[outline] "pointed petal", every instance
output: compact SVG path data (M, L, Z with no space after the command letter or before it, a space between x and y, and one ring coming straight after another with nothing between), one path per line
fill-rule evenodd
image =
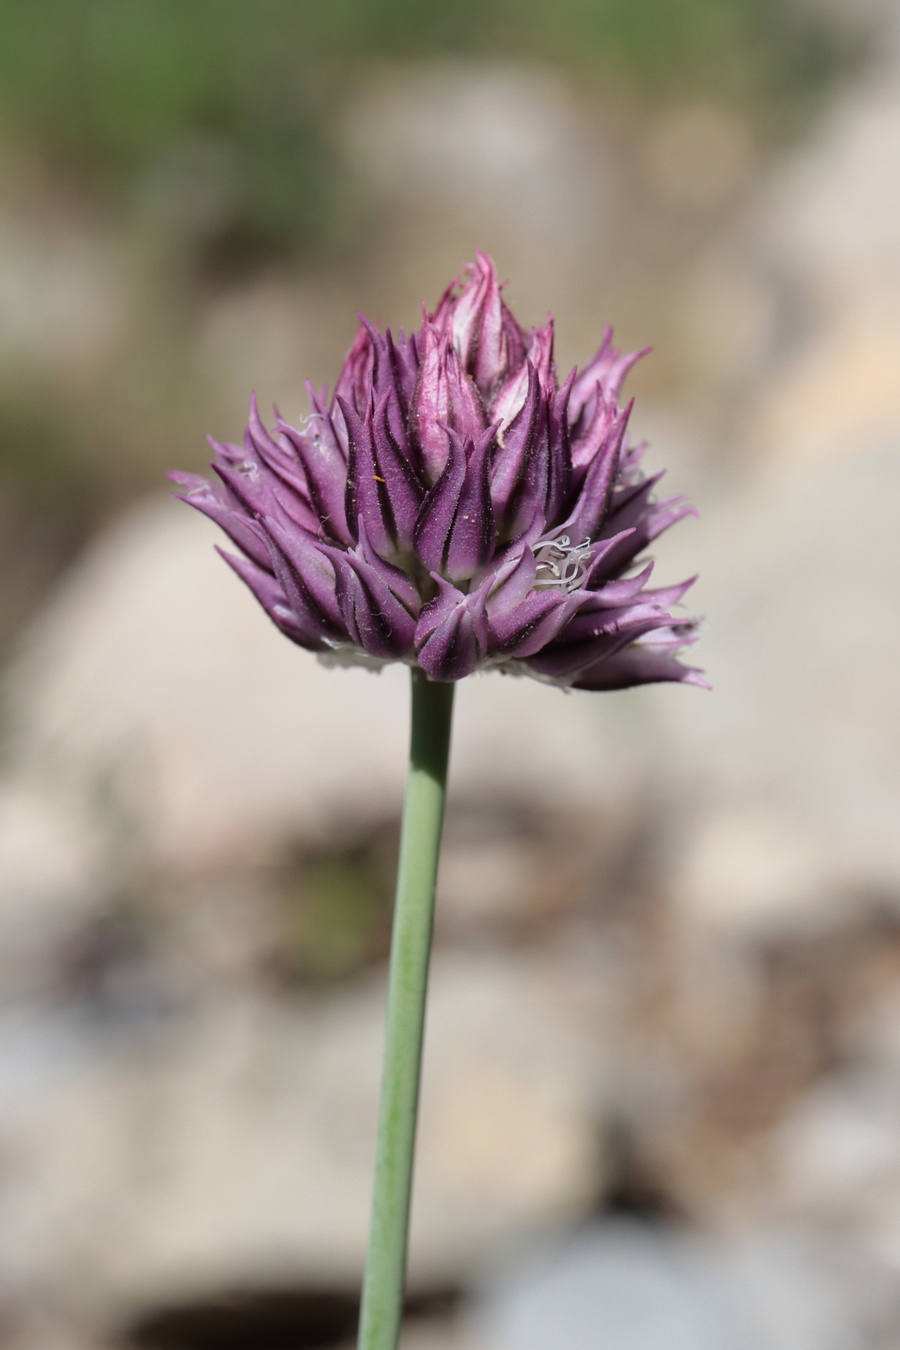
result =
M314 430L307 436L279 418L278 425L280 433L291 443L303 469L310 499L322 532L331 538L345 544L351 542L345 511L345 492L347 473L346 461L333 436L322 435L319 422L313 422Z
M335 592L334 568L329 559L328 546L321 544L312 534L295 528L289 529L277 520L271 519L265 522L265 530L269 543L273 569L293 611L305 622L319 622L334 635L345 636L345 629Z
M532 329L528 349L528 357L535 369L543 390L552 392L556 387L556 370L554 358L554 321L552 315L548 315L548 321L543 327Z
M387 391L374 411L373 436L378 479L383 480L383 503L392 541L397 552L404 553L411 549L416 521L425 495L425 489L411 462L408 454L395 439L390 422L391 395Z
M703 672L696 668L682 666L674 656L657 652L637 645L599 662L588 666L580 672L572 687L587 690L617 690L651 683L668 682L681 682L710 690L710 686L703 677Z
M410 411L410 429L418 447L425 480L434 484L444 467L449 451L447 428L453 428L463 438L477 439L485 427L484 409L478 392L470 380L446 334L439 333L430 323L426 323L423 332L423 346L417 385Z
M483 615L479 614L477 604L473 605L471 596L465 595L434 574L440 594L423 609L416 632L416 649L419 666L433 679L443 681L454 681L465 677L474 671L484 651L478 635L483 629Z
M387 554L394 552L393 521L384 478L379 472L375 457L374 432L374 409L370 402L363 419L339 396L337 401L347 426L349 439L349 454L345 494L345 513L349 531L354 540L358 539L362 521L375 550Z
M456 583L470 578L491 560L494 549L494 524L489 482L490 459L496 426L486 430L468 454L464 478L446 548L445 574Z
M176 494L178 498L207 516L223 529L228 536L254 563L265 569L271 569L269 552L262 534L255 520L236 510L226 502L224 490L197 475L172 472L167 477L188 490L181 494Z
M572 479L572 460L567 409L568 402L576 373L574 368L562 388L553 392L549 400L547 413L548 441L547 480L543 506L546 520L558 519L558 515L569 495Z
M371 391L375 355L369 327L364 319L359 315L359 323L356 336L346 358L335 385L333 404L340 398L361 415L368 404Z
M306 386L312 410L309 420L316 423L318 432L324 444L325 452L330 461L341 457L346 465L347 454L346 440L340 435L327 404L327 391L323 390L320 395L308 380Z
M539 651L555 638L578 606L581 597L552 589L533 592L512 610L498 612L496 608L490 619L490 653L524 658Z
M339 553L336 549L332 556L335 564L336 592L344 622L351 640L371 655L383 659L395 659L404 655L411 649L417 622L377 570L354 554Z
M574 432L583 418L590 420L594 413L594 404L599 392L602 397L617 400L627 374L637 361L652 350L648 347L635 352L623 355L612 344L612 328L606 327L600 347L595 355L580 372L574 387L570 408L570 414Z
M680 603L684 596L697 580L699 576L695 575L684 582L664 588L658 588L644 593L647 598L652 598L656 604L665 609L669 609Z
M417 556L430 571L444 572L447 553L466 474L466 456L461 439L456 433L447 430L449 452L441 475L427 494L420 510L414 533L414 539Z
M598 453L589 467L571 516L573 538L593 538L597 536L610 510L619 462L620 452L632 406L630 403L619 415L603 448L602 453ZM615 528L624 528L632 522L626 521Z
M247 559L237 557L218 547L215 549L244 582L278 628L293 641L310 650L323 650L327 645L323 638L327 631L322 625L310 621L308 614L297 614L290 606L282 588L273 576Z
M643 592L642 598L654 597L654 602L662 608L666 608L666 601L659 597L670 592L659 591L646 593L643 589L653 570L655 564L650 560L640 573L633 577L616 579L606 582L591 592L599 604L611 608L627 603ZM673 592L679 588L670 588Z

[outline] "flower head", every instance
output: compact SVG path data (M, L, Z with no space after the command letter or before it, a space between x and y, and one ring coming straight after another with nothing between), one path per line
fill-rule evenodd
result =
M678 663L678 653L693 640L695 621L671 613L691 583L655 590L648 586L653 564L639 562L651 540L693 510L677 497L657 501L653 491L662 474L647 478L640 466L644 447L628 444L626 430L631 407L617 401L625 375L643 352L620 355L608 329L594 358L559 383L553 353L553 321L526 334L505 304L492 261L481 253L462 280L453 283L416 333L379 333L364 317L330 399L308 387L312 411L299 429L278 418L271 432L262 423L254 398L242 446L213 442L216 481L175 473L185 500L218 523L241 552L224 556L287 637L324 657L375 665L398 660L418 665L434 680L453 681L491 667L579 689L612 689L656 681L703 682L696 671Z

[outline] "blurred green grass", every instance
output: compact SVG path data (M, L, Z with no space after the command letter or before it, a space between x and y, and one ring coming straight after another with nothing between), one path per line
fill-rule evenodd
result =
M494 0L455 0L454 5L434 6L403 0L66 0L0 0L0 172L13 163L6 208L27 236L34 220L65 231L70 215L125 250L142 308L99 390L20 362L14 336L0 375L0 563L17 581L0 587L0 646L26 616L35 597L110 510L160 477L160 464L180 460L179 418L198 391L182 371L200 296L209 285L226 286L276 263L299 269L355 267L374 225L340 149L337 130L342 109L374 64L446 57L534 60L560 69L586 97L625 111L703 99L737 108L761 143L774 142L799 128L852 55L808 0ZM0 239L0 264L15 271L19 264Z
M780 0L561 0L458 0L451 6L430 6L409 0L329 0L328 4L300 0L54 0L3 0L0 4L0 116L8 132L23 138L105 203L121 206L136 175L191 135L217 138L233 151L237 203L229 226L249 242L302 252L323 245L340 227L339 165L330 143L332 116L363 65L374 58L418 58L445 54L533 57L559 64L590 88L656 101L708 97L736 104L774 135L795 123L841 63L843 49L815 11Z

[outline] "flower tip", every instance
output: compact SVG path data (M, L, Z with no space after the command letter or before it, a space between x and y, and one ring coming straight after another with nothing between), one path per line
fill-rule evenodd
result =
M476 248L475 252L476 258L476 265L483 275L489 278L496 278L496 266L491 256L483 250Z

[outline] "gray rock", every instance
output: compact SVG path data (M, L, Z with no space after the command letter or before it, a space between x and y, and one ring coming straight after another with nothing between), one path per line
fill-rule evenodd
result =
M400 809L405 771L408 675L404 667L390 667L382 674L326 668L282 638L213 551L214 530L179 504L166 501L141 505L102 536L66 581L24 641L24 653L8 674L7 697L14 734L7 781L31 780L38 765L60 778L84 802L103 789L146 843L155 866L186 875L259 856L291 834L315 838L348 821L377 821ZM531 681L489 675L468 682L459 693L452 782L457 795L543 802L560 812L608 807L613 812L636 790L641 771L621 753L631 734L621 718L602 720L592 696L567 695Z
M71 1312L71 1325L101 1328L145 1308L235 1289L299 1284L354 1287L361 1273L367 1231L383 1015L384 986L379 979L352 990L293 1004L257 996L216 997L144 1035L106 1032L58 1016L7 1017L0 1061L0 1147L10 1163L0 1200L0 1285L8 1302L33 1306L50 1296ZM564 1001L545 973L505 957L438 959L433 978L413 1225L412 1281L433 1287L468 1279L489 1255L522 1237L568 1224L589 1205L601 1179L595 1145L595 1115L602 1082L581 1028L559 1010Z
M483 62L444 60L372 70L359 86L342 119L344 146L362 181L384 193L392 203L440 214L448 209L466 223L475 238L501 230L505 238L519 234L534 245L546 243L586 246L604 228L606 179L572 90L553 67L507 61Z
M900 733L893 672L900 658L895 628L890 624L900 560L895 516L900 484L900 442L857 447L853 462L765 464L744 486L704 505L703 520L693 537L671 538L676 570L690 559L701 571L697 605L711 616L699 650L715 689L711 697L679 701L667 690L650 691L648 699L672 750L673 773L681 794L678 830L673 833L673 889L685 907L753 931L773 922L777 933L794 924L821 925L823 907L840 916L844 897L861 893L900 896Z
M569 1241L533 1255L507 1273L488 1294L476 1323L495 1350L542 1350L558 1344L569 1350L745 1350L859 1350L871 1344L846 1280L836 1279L829 1256L807 1242L774 1232L760 1233L740 1243L704 1240L684 1230L614 1219L574 1235Z

